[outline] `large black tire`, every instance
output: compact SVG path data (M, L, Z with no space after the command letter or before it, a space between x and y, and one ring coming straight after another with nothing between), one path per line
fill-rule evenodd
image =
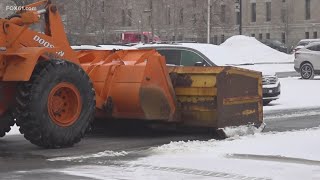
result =
M11 130L11 125L12 127L15 123L15 121L12 115L11 116L11 111L7 111L1 118L0 116L0 137L4 137L6 134L7 133Z
M86 130L94 118L95 108L95 94L92 83L88 76L79 65L63 60L51 60L49 61L39 62L36 66L34 71L29 81L18 85L17 106L17 125L20 126L20 131L28 141L36 145L46 148L59 148L68 147L80 142L81 138L84 137ZM65 126L58 124L54 120L51 112L49 109L49 97L51 97L51 93L60 83L66 83L70 84L78 90L81 108L78 112L74 122Z
M310 80L314 78L315 74L314 69L312 65L313 64L307 63L303 63L305 64L302 64L300 68L300 72L302 79L305 79Z

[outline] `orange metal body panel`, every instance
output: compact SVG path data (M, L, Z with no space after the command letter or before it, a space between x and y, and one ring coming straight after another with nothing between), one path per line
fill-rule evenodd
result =
M30 28L31 25L39 22L39 13L35 11L18 12L19 17L14 17L10 19L0 19L0 26L2 27L0 31L0 47L7 49L4 51L0 51L0 64L5 64L6 68L0 68L0 79L3 81L28 81L38 60L57 59L64 59L80 64L75 52L70 48L70 46L66 36L61 18L55 6L48 3L45 7L47 10L45 14L45 29L44 33L38 32ZM48 2L46 1L41 1L28 6L32 7L40 6Z
M111 116L115 118L121 118L157 120L173 120L175 112L176 106L174 91L169 77L164 58L154 50L136 50L118 51L114 52L110 51L86 51L77 52L82 66L89 75L94 85L96 91L97 103L97 108L104 111L106 116Z

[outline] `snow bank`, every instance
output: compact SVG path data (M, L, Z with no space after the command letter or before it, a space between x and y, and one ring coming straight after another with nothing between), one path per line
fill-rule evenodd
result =
M255 63L293 63L294 57L293 55L289 55L276 50L269 47L269 46L265 45L252 37L244 36L234 36L228 39L224 43L219 46L214 45L210 44L205 44L197 43L199 44L189 43L184 43L183 46L194 48L198 50L205 55L210 58L212 62L218 65L236 64ZM293 71L293 68L290 70Z
M237 57L237 55L230 51L230 49L215 45L210 44L194 43L183 43L182 45L185 47L187 47L198 50L199 51L207 57L215 64L219 66L222 66L232 64L241 64L248 63L245 59Z
M226 48L235 55L240 59L238 60L254 63L285 63L290 62L292 63L294 59L293 55L289 55L278 51L274 49L267 46L259 41L255 38L246 36L238 35L239 36L234 36L227 39L224 43L219 46L225 48Z
M225 41L224 43L219 46L214 45L210 44L192 43L183 43L183 47L184 46L196 49L210 58L211 61L218 65L236 64L253 63L293 63L294 57L293 55L289 55L278 51L267 46L252 37L242 36L233 36Z
M243 68L262 72L265 75L273 75L278 72L290 72L294 71L293 58L292 54L291 56L273 49L265 45L254 39L246 42L247 46L241 47L241 42L237 42L240 40L234 40L230 39L232 40L226 42L235 42L235 44L228 46L223 44L219 46L214 45L210 44L192 43L184 43L183 46L198 50L207 57L215 64L219 66L231 65ZM245 37L239 36L245 39L251 39L253 38L243 36ZM253 65L241 65L243 64L255 64Z

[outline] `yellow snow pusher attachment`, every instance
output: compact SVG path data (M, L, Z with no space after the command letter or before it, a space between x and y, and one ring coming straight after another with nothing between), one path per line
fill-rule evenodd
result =
M259 126L263 123L263 116L262 91L261 74L257 72L231 67L169 67L169 72L176 96L177 104L177 110L180 119L185 124L198 126L218 128L224 128L230 126L238 126L252 124Z

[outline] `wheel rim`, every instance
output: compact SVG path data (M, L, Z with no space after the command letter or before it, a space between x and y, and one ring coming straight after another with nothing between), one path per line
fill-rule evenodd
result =
M301 68L302 76L307 79L311 77L312 75L312 68L310 66L306 65L305 65Z
M64 127L66 127L72 125L79 117L81 112L82 106L81 100L80 93L76 87L73 84L65 82L63 82L58 84L53 88L49 94L48 101L48 109L49 115L53 122L58 125Z

